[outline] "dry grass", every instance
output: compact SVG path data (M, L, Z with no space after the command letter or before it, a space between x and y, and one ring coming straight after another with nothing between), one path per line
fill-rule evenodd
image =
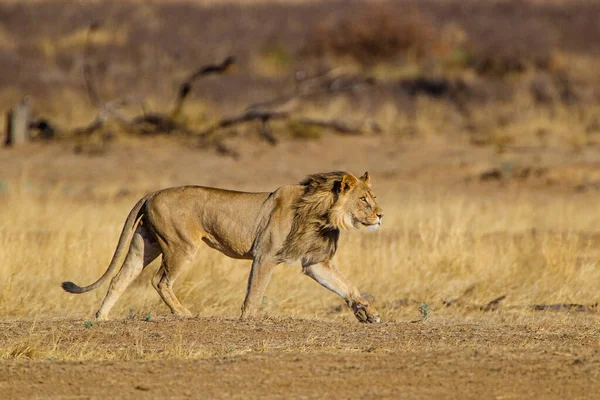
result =
M467 317L461 316L436 315L425 323L415 324L388 323L382 326L363 326L284 318L271 318L243 324L234 319L206 318L183 320L162 317L149 321L137 318L97 323L77 319L66 319L23 321L3 321L0 325L8 334L0 340L0 360L28 360L69 361L223 359L262 353L275 354L351 354L376 352L383 355L396 353L413 354L451 351L474 352L485 350L495 353L518 352L540 353L549 350L568 354L585 345L592 353L598 344L597 334L598 318L582 313L556 313L538 314L535 318L523 312L502 311L492 314L474 314Z
M363 291L374 294L385 321L399 321L418 316L418 303L428 304L430 312L470 311L501 295L508 295L502 306L525 310L534 303L597 303L600 299L597 288L600 277L597 244L599 240L600 213L595 212L596 200L590 195L479 195L459 194L417 185L406 187L398 183L377 190L386 213L385 225L378 233L354 232L342 235L338 259L342 269ZM0 197L0 267L3 278L0 289L0 318L91 317L105 294L106 287L91 293L77 296L63 293L59 282L69 279L81 284L90 284L105 270L112 254L124 219L135 198L109 196L101 200L81 200L65 194L60 187L41 197L23 192ZM177 295L194 313L204 316L238 317L250 263L232 260L207 248L201 250L195 262L176 284ZM352 320L351 314L335 307L343 302L300 274L298 266L281 266L274 276L264 301L263 310L267 315ZM116 318L166 314L167 310L149 283L156 262L126 291L111 315ZM444 310L443 301L452 301L451 307Z

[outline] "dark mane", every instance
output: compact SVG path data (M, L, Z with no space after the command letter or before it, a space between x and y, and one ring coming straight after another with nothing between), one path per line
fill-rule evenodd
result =
M332 187L335 183L340 181L347 172L341 171L333 171L335 172L322 173L310 175L300 182L300 184L308 188L306 189L312 189Z
M329 211L338 200L342 178L348 173L341 171L335 172L323 173L310 175L299 183L305 187L304 195L296 201L294 219L292 223L292 227L283 247L278 254L282 261L294 261L301 258L303 263L314 263L323 261L330 258L336 253L340 230L330 222Z

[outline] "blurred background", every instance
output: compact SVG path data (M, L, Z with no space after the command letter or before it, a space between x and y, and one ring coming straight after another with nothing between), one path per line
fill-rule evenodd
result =
M348 2L246 1L90 1L4 1L0 6L0 108L6 111L25 100L31 109L27 135L33 142L64 142L83 155L105 154L113 144L148 136L167 137L189 149L198 149L198 159L206 149L228 158L259 160L247 146L254 142L260 151L279 141L315 142L333 135L342 138L339 153L329 146L328 158L364 157L365 146L377 147L384 142L391 153L418 143L418 149L455 146L470 154L458 159L461 178L492 180L508 177L594 187L596 177L574 182L548 167L593 152L600 135L600 78L597 73L600 44L600 3L587 1L352 1ZM382 160L378 155L368 162L390 174L402 167L397 157ZM220 127L224 119L248 116L247 110L256 111L245 121ZM347 146L348 136L361 137ZM455 173L443 166L441 174ZM0 116L5 127L7 114Z
M361 287L373 294L390 319L420 310L415 304L431 304L430 310L447 310L458 304L477 309L498 296L508 295L502 304L522 309L537 303L576 303L588 308L600 300L597 289L600 278L597 264L600 217L596 207L600 176L600 1L567 0L229 1L191 0L105 1L4 0L0 5L0 127L6 146L0 148L0 267L8 277L0 298L2 315L51 314L66 306L76 315L93 311L104 293L89 295L81 302L60 291L59 282L68 279L86 285L105 270L127 212L142 194L171 185L196 184L252 191L270 191L281 185L294 183L311 173L343 169L359 175L368 170L387 218L377 234L352 233L341 247L342 268ZM248 270L211 252L209 267L199 259L195 271L181 281L181 298L194 311L236 316ZM275 312L347 318L313 282L297 286L298 270L282 274L264 306ZM231 277L231 299L203 296L220 273ZM149 298L137 306L164 311L146 276L140 289ZM46 277L49 293L37 293L37 283L21 274L25 269ZM133 291L132 302L146 298Z

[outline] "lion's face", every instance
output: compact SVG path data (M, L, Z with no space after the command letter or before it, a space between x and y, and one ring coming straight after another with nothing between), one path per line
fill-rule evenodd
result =
M371 230L375 230L381 225L383 214L382 209L377 205L376 198L370 187L370 178L368 172L364 172L366 173L358 179L351 175L345 175L342 180L340 186L340 196L337 203L332 207L331 212L332 222L339 228L348 230L354 228L358 229L363 226L367 227Z

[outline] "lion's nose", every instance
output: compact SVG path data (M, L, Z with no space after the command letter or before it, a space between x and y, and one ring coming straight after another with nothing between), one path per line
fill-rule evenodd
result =
M375 214L381 219L384 215L381 211L380 213Z

